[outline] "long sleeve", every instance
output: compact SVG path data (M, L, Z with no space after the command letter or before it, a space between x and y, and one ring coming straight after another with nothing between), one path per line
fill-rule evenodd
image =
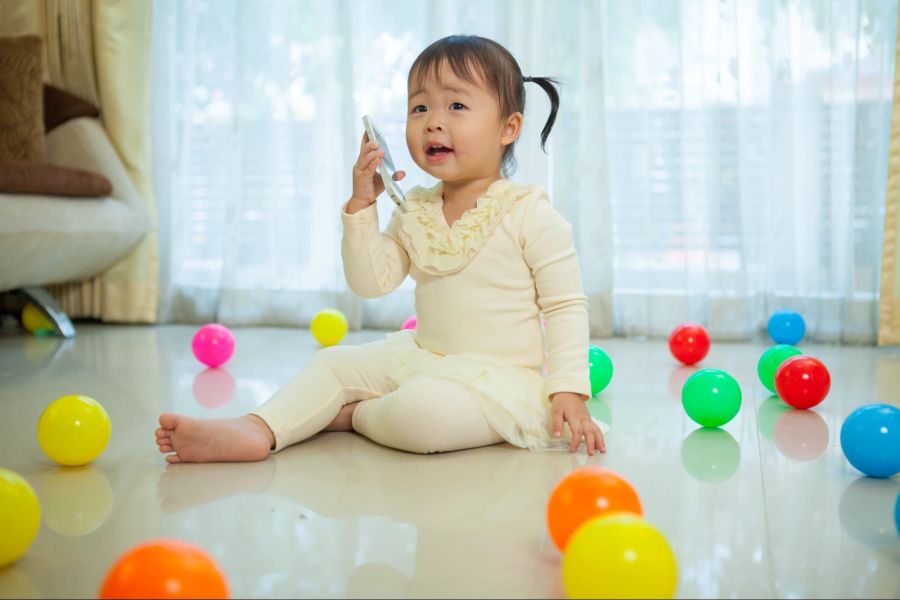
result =
M360 297L371 298L387 294L397 288L408 274L410 262L408 254L391 232L396 229L396 213L384 234L379 230L377 210L374 204L353 214L346 213L346 205L342 206L341 216L343 227L342 246L341 250L345 277L350 289Z
M556 392L572 392L590 398L590 380L588 354L590 341L587 297L584 293L580 271L573 243L572 227L548 202L544 191L528 206L523 223L521 240L525 259L531 269L536 288L538 305L546 320L548 372L545 381L545 393L548 398Z

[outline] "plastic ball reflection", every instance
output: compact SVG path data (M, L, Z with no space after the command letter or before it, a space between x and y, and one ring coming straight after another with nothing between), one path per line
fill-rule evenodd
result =
M814 411L789 408L779 415L775 423L773 434L776 447L784 456L799 461L808 461L816 459L824 453L828 446L829 440L829 431L827 425L821 415Z
M688 378L700 369L692 365L683 365L676 368L671 371L667 380L667 388L671 397L680 401L683 388Z
M727 431L717 428L701 428L696 429L685 438L681 446L681 458L683 469L696 480L708 483L716 483L728 480L736 473L741 461L741 452L740 447L734 437Z
M236 380L226 368L207 368L195 376L192 387L192 393L198 404L207 408L216 408L226 405L234 398L236 391Z
M866 477L858 477L847 486L841 494L838 509L838 516L843 529L853 538L872 548L881 549L892 547L898 542L893 513L900 489L900 483L892 479L878 479Z
M767 439L773 439L774 435L775 425L782 414L792 408L786 404L776 395L772 395L763 401L760 405L757 411L757 429L762 436Z
M611 408L601 395L588 399L585 403L591 415L594 419L602 422L609 426L612 426L612 413Z
M40 495L44 511L44 523L52 530L61 535L72 537L85 535L97 529L109 516L113 503L113 493L111 485L103 473L91 465L86 466L58 468L42 482Z

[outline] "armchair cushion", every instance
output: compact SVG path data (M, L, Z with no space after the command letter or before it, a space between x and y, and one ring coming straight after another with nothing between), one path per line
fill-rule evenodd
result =
M0 161L16 160L43 163L45 159L42 80L42 40L37 35L0 38Z
M81 117L99 117L99 109L95 106L82 98L57 87L44 83L43 88L43 117L46 134L56 127L74 118Z
M0 192L26 194L36 194L83 197L109 196L112 192L112 185L106 177L89 171L46 164L15 162L11 163L0 163Z

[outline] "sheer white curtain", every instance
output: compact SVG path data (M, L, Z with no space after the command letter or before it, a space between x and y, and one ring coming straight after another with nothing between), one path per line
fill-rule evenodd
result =
M790 306L802 312L814 340L874 342L877 328L877 301L897 6L894 1L741 1L729 2L608 2L603 13L606 117L614 230L614 318L617 330L627 334L665 334L678 319L705 321L719 338L748 338L761 331L771 310Z
M514 52L526 75L552 75L562 79L562 109L544 155L539 148L539 132L550 110L544 92L530 84L516 180L548 187L558 209L572 222L590 302L592 334L663 335L684 319L708 323L715 338L747 339L760 333L771 310L790 306L802 312L814 339L871 342L875 334L896 14L896 0L556 1L322 1L163 0L154 3L153 64L155 168L163 252L163 319L175 321L305 325L318 309L333 305L345 311L354 326L397 328L413 309L411 281L386 298L358 301L346 288L340 264L338 207L351 190L350 170L362 135L361 115L371 113L385 133L396 162L410 173L405 186L431 183L409 159L404 140L406 73L417 53L434 39L453 33L472 33L494 38ZM384 225L392 207L386 200L378 208Z

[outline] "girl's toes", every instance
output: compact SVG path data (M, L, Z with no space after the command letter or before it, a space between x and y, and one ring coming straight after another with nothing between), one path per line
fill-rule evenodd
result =
M171 464L178 463L182 462L180 458L177 454L171 454L167 456L166 455L165 459L167 462Z
M171 452L175 449L170 445L161 445L160 447L160 451L164 453Z

